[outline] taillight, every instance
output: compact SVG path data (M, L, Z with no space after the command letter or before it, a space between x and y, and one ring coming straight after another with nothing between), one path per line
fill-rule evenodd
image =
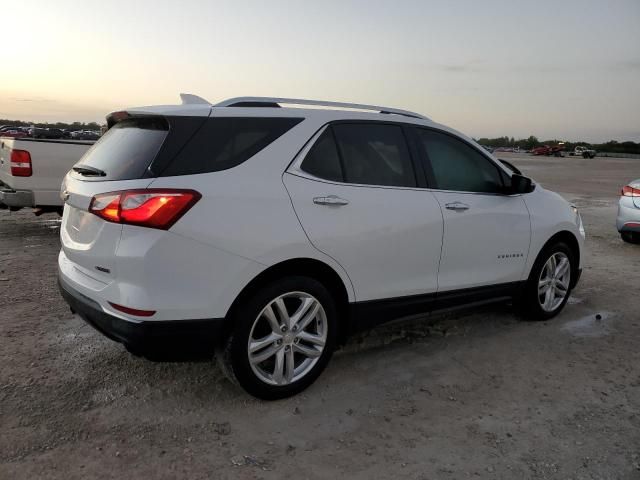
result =
M163 189L145 189L141 190L130 190L100 194L93 197L89 207L90 212L110 222L140 226L167 230L197 202L202 197L198 192L191 190Z
M623 196L632 197L640 197L640 189L629 186L624 186L621 193Z
M10 163L11 175L19 177L28 177L32 175L32 166L30 154L28 151L22 150L11 150Z

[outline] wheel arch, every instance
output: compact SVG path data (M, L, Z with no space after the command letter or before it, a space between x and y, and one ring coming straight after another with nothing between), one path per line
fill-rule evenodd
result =
M572 269L571 276L571 285L573 289L578 278L578 273L581 257L580 245L574 233L567 230L563 230L556 233L548 239L539 251L536 257L536 261L542 252L546 250L550 246L556 243L561 242L567 244L575 256L575 263ZM534 261L529 272L529 276L535 264L535 261Z
M329 291L336 302L339 317L338 322L339 327L338 339L341 343L346 337L350 320L349 311L349 297L347 288L339 274L330 266L319 260L311 258L297 258L286 260L268 267L257 275L242 289L233 302L227 314L227 319L231 317L238 306L254 292L263 286L278 279L290 276L303 276L312 278L322 283ZM228 323L227 328L232 328Z

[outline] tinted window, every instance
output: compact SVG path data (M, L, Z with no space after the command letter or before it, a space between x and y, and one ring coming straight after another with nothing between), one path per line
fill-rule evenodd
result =
M407 144L401 126L382 124L338 124L333 126L344 167L345 181L349 183L412 187L417 185Z
M168 125L165 120L157 118L141 118L124 120L116 124L106 132L104 136L89 149L76 165L88 166L103 171L107 176L89 177L79 177L85 180L122 180L142 178L147 168L156 156L168 133Z
M431 165L437 188L444 190L495 193L503 192L502 178L497 167L492 162L470 146L450 135L430 130L418 129L419 135L426 151Z
M207 173L232 168L247 160L259 152L302 120L294 118L250 118L236 117L234 118L209 118L182 150L161 174L161 176L168 176Z
M319 178L335 181L343 181L343 175L337 148L332 133L331 128L327 128L313 146L305 158L301 166L301 169Z

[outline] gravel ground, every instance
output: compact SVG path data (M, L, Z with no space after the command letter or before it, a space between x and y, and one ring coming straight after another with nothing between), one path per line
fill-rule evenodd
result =
M531 323L518 320L507 306L488 307L474 313L431 317L418 322L397 322L353 339L338 353L316 384L295 398L268 403L250 398L223 377L215 362L154 363L133 356L72 316L57 292L55 280L59 222L55 216L34 217L30 212L0 212L0 479L173 478L207 479L244 478L359 478L462 479L467 478L640 479L640 246L623 244L614 228L616 201L620 186L640 175L639 159L552 159L503 154L544 185L562 193L581 208L588 236L584 275L564 313L550 322Z

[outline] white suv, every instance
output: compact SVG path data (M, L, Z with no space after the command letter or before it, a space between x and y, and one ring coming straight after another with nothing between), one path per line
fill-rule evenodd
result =
M319 377L336 347L348 334L396 318L488 302L512 300L529 318L550 319L563 308L579 277L584 232L578 211L558 195L544 189L498 161L470 138L415 113L374 106L275 98L236 98L214 105L192 95L183 95L183 105L134 108L107 116L109 130L67 175L62 186L65 203L59 260L59 277L62 294L75 312L100 331L135 352L148 356L185 346L215 348L227 374L251 394L268 400L298 393Z

